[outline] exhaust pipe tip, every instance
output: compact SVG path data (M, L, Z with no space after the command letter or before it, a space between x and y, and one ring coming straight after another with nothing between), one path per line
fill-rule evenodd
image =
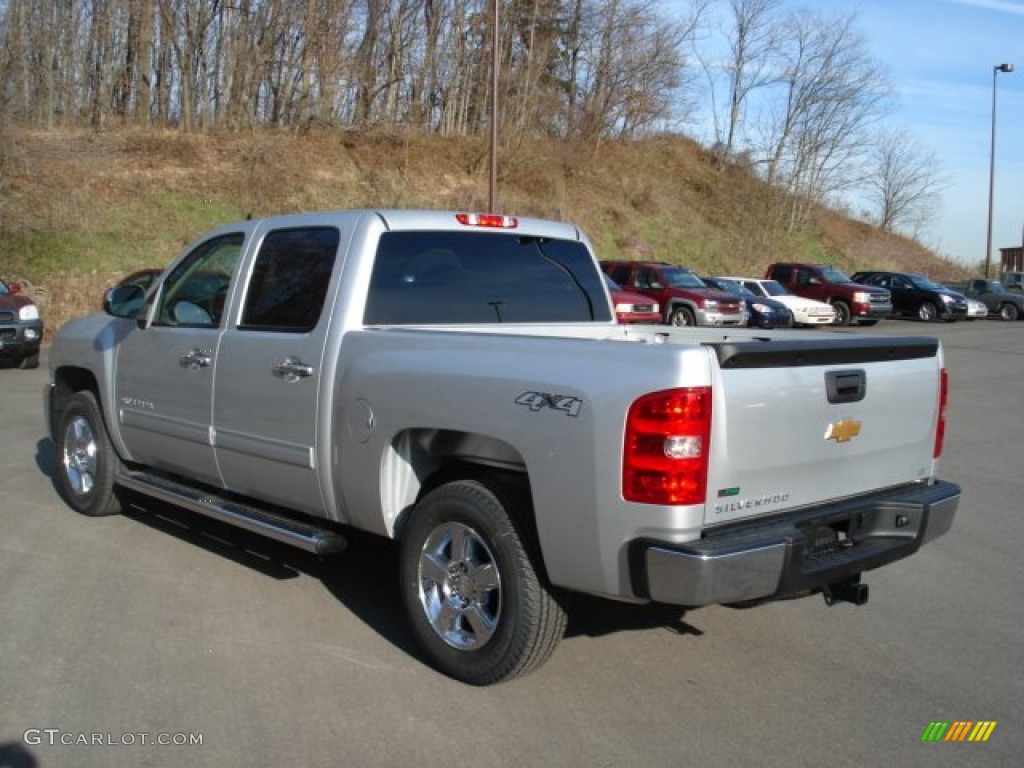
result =
M832 606L841 602L851 603L857 606L862 606L868 602L869 592L868 585L860 582L860 574L838 583L824 586L822 592L827 605Z

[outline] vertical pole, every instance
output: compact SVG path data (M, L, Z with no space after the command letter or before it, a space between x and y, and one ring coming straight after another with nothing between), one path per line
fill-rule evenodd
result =
M993 66L991 129L990 156L990 174L988 196L987 238L986 242L984 276L986 280L990 278L990 271L992 240L994 185L995 148L996 132L996 82L999 66Z
M490 145L488 212L497 212L497 200L496 196L499 107L498 87L499 81L499 0L493 0L492 13L493 19L492 42L492 66Z

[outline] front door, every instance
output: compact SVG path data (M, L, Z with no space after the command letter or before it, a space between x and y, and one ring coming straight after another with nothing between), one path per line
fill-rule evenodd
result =
M149 309L149 326L133 330L120 344L117 367L115 403L123 437L133 460L215 484L221 483L215 464L211 428L213 378L228 289L241 257L244 234L239 232L218 236L199 244L171 271L155 296L155 305Z
M320 471L315 450L319 398L324 360L324 342L330 318L329 286L341 236L334 227L299 227L269 231L260 245L239 317L232 322L221 338L218 359L218 376L214 396L213 417L217 461L228 489L315 514L322 513L325 507L320 489Z

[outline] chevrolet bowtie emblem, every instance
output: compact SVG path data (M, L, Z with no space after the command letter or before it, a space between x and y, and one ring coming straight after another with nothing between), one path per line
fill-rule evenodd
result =
M861 423L851 419L843 419L838 422L829 424L824 435L824 439L829 440L834 440L838 443L848 442L860 434L861 428Z

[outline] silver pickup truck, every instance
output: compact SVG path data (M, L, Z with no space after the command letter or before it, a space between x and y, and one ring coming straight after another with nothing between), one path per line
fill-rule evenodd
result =
M937 340L616 325L604 282L587 239L568 224L487 214L366 210L284 216L229 224L190 245L147 291L130 284L107 293L102 313L72 321L59 330L50 350L46 411L57 454L57 486L68 505L87 516L117 513L124 491L145 494L323 555L341 550L351 528L399 540L401 593L411 629L429 662L453 678L481 686L535 669L549 657L566 628L566 595L577 591L624 601L700 606L820 592L828 602L866 602L861 573L907 556L952 526L960 488L934 477L945 429L946 377Z

